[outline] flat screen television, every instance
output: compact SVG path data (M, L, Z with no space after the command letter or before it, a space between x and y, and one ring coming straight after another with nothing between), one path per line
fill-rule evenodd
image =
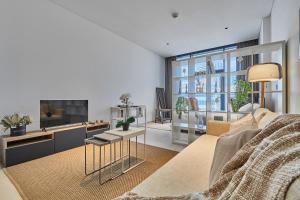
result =
M40 128L46 128L56 126L66 125L71 124L87 122L88 120L88 100L40 100Z

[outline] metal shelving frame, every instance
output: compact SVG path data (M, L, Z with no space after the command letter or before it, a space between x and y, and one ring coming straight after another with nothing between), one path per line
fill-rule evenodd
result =
M134 105L128 107L129 115L135 117L136 121L133 125L132 123L133 126L140 127L144 127L146 128L147 119L146 118L146 106L144 105ZM116 128L115 126L118 121L123 120L125 119L126 107L114 106L110 108L110 112L111 128L112 129Z
M286 91L286 42L284 41L270 43L231 50L225 52L213 53L196 57L174 61L172 63L172 103L173 115L172 125L173 143L187 145L194 141L198 137L195 132L204 131L205 133L206 125L205 123L203 127L194 122L195 120L193 114L198 112L202 114L206 120L214 119L213 116L223 116L223 121L232 121L248 113L246 112L239 112L235 113L231 111L230 106L231 99L235 92L231 90L231 77L238 76L246 77L247 69L236 71L231 71L231 61L237 62L238 58L248 57L250 61L247 65L247 67L252 66L256 58L256 63L273 62L281 63L282 67L283 78L279 81L271 82L265 86L265 94L270 94L271 104L274 97L278 102L274 111L284 113L287 111L286 98L287 98ZM180 96L188 98L198 96L196 95L201 95L205 96L205 110L201 110L195 111L191 110L191 105L189 105L187 109L183 111L186 116L185 119L178 119L176 112L176 102L178 97ZM222 58L224 63L223 66L225 71L220 73L210 73L207 63L209 61L213 61L215 56ZM225 96L226 105L224 110L212 110L212 95L221 95ZM224 77L224 91L216 92L212 92L212 76L220 76ZM202 59L205 64L205 74L200 74L196 75L195 71L197 59ZM197 93L195 89L195 81L199 78L205 79L205 91ZM259 90L252 90L250 101L253 105L254 101L254 97L260 95L260 84L259 86ZM186 91L179 93L178 83L180 80L188 85L185 86ZM181 71L184 67L186 73L177 73L179 68ZM274 90L275 83L277 90ZM253 83L252 88L254 89Z

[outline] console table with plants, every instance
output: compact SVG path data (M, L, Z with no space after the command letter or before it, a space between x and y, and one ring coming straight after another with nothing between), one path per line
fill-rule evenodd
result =
M143 126L141 127L146 127L146 106L144 105L135 105L130 101L131 97L131 93L125 93L120 96L120 98L121 104L110 108L111 126L112 129L121 127L122 126L124 130L128 130L131 123L135 122L134 126L138 127Z
M269 82L264 85L265 97L265 107L273 111L284 113L286 112L286 66L285 41L271 43L230 50L223 52L215 52L206 54L202 54L186 59L178 59L172 62L172 108L173 112L172 129L173 143L188 145L200 135L205 133L206 123L209 120L231 121L236 120L253 111L253 106L260 105L260 98L261 84L257 83L248 83L246 78L248 68L254 64L270 62L281 63L283 78L277 81ZM250 105L250 109L241 108L246 105Z

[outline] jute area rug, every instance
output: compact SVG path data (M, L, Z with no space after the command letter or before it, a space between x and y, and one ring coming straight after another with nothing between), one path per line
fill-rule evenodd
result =
M146 153L147 157L146 162L126 173L110 181L100 185L98 181L98 172L90 176L86 177L84 173L84 146L66 151L42 158L6 168L4 171L18 190L23 199L38 200L51 200L80 199L89 200L98 199L96 200L112 199L130 190L140 183L162 166L177 154L177 152L147 145L146 148ZM91 159L92 151L92 145L88 146L89 157L89 163L88 168L92 169ZM131 145L133 154L136 146ZM143 145L138 144L138 149L141 150ZM106 153L108 159L109 148L107 148ZM96 158L98 157L96 153Z

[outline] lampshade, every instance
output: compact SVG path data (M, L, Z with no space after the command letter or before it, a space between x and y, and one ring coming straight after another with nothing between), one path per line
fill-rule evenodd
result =
M257 64L250 67L247 72L248 81L250 82L269 81L273 81L278 80L282 78L282 69L280 64L276 63L265 63L263 64Z

